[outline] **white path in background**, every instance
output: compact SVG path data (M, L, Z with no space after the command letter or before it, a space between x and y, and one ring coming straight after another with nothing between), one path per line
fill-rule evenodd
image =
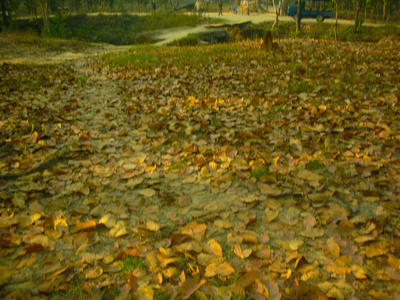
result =
M225 20L225 24L238 23L250 21L255 24L265 22L273 22L275 19L275 14L271 13L261 14L253 14L247 15L246 13L242 14L239 10L238 14L226 13L219 17L216 12L208 13L204 13L203 16L214 18L219 18ZM213 30L214 29L207 28L211 25L202 25L195 27L182 27L164 30L156 37L162 40L154 45L160 46L165 45L175 40L178 40L187 36L190 34L194 34L206 32ZM280 22L296 22L290 17L284 16L280 16L279 19ZM338 24L349 25L353 25L355 21L349 20L338 20ZM313 23L318 22L314 19L304 19L301 23ZM363 26L372 26L376 27L383 26L382 24L364 23ZM334 23L336 19L325 19L324 22L329 23Z

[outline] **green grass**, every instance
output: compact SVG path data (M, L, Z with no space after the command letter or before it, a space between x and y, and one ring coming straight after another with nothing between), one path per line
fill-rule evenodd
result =
M121 270L120 273L126 273L130 271L134 270L137 268L143 268L144 264L144 262L143 258L139 257L135 257L129 256L123 260L123 265Z
M81 76L80 76L75 79L77 83L82 83L82 84L86 82L87 81L89 77L85 75Z
M155 41L152 37L145 33L156 30L178 27L193 27L205 23L214 21L209 19L200 17L195 14L169 13L154 13L156 14L138 15L125 14L117 15L99 15L95 16L81 15L57 15L49 19L49 29L48 36L59 38L75 38L82 41L101 43L108 43L116 45L127 45L151 43ZM18 32L37 32L42 25L28 20L14 20L10 30Z
M324 167L323 163L322 165L318 160L313 160L309 162L308 162L306 167L307 169L313 171L311 170L316 170L320 169Z
M100 66L121 67L125 67L142 70L151 70L162 65L180 68L187 66L196 67L200 67L214 63L222 64L225 63L231 64L240 63L253 55L263 56L265 54L254 51L257 49L247 49L243 45L237 44L228 45L223 44L219 45L208 46L186 47L185 48L175 47L137 46L127 53L109 53L102 56L98 63Z
M53 293L50 295L50 299L80 299L78 300L84 299L84 296L83 289L81 285L84 280L83 277L79 276L75 276L70 282L68 290L65 292L57 292Z
M267 166L263 166L263 167L253 169L252 171L251 169L251 177L253 177L257 179L259 179L263 176L267 175L268 173L268 168Z
M168 46L194 46L199 45L200 41L200 39L198 35L196 34L189 34L188 36L178 40L176 40L168 44Z

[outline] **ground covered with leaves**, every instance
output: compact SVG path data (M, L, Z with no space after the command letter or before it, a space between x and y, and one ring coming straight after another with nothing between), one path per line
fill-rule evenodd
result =
M400 142L399 104L400 96L400 43L389 41L373 44L294 40L281 40L279 45L283 53L264 53L256 42L186 48L135 47L129 52L51 65L0 65L0 104L0 294L2 298L76 299L393 299L400 296Z

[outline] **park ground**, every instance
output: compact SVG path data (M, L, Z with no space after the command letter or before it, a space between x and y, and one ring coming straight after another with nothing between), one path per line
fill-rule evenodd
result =
M383 39L378 43L355 43L297 39L278 40L281 51L272 53L263 52L258 41L243 41L231 44L190 47L164 47L146 46L122 48L73 42L57 45L32 37L24 40L9 33L7 46L16 51L2 54L0 90L0 139L0 227L1 231L0 280L2 298L47 299L385 299L400 297L400 227L399 162L400 45L398 40Z

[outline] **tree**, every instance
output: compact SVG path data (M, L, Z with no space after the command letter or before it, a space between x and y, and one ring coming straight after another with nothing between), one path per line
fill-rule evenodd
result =
M335 20L334 30L335 36L335 41L337 41L337 33L338 17L338 7L339 5L338 0L334 0L333 4L335 5L335 9L336 13Z
M358 32L360 29L362 25L362 21L360 21L360 15L359 17L361 10L361 0L357 0L356 11L354 28L355 32Z
M38 0L40 9L42 13L43 19L43 30L46 32L48 32L48 26L47 22L48 16L48 0Z
M301 11L302 9L301 4L301 0L298 0L298 4L297 17L296 24L297 22L296 28L296 32L299 33L301 32L301 16L302 18Z
M9 22L6 11L7 11L6 0L1 0L1 4L2 14L3 24L4 26L9 27Z
M280 10L282 2L281 0L278 1L278 5L277 7L276 0L273 0L273 2L275 13L275 20L272 26L272 29L274 29L276 25L277 26L279 22L279 18Z
M292 0L281 0L281 11L280 11L282 16L286 16L287 14L287 10Z

